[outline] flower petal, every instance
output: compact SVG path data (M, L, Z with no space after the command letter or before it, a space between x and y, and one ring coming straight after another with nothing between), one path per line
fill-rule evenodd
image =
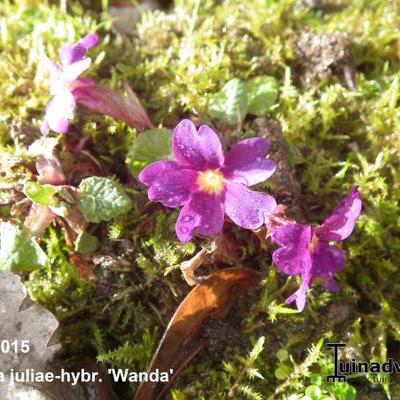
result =
M212 129L206 125L203 125L198 128L199 145L203 156L209 167L215 168L223 166L224 161L224 157L221 142L216 132Z
M291 224L274 229L272 236L272 241L282 246L273 252L273 261L280 270L286 274L291 275L302 274L300 275L310 274L312 264L310 252L310 247L312 232L311 227L307 225Z
M224 160L221 143L217 134L210 128L204 125L200 127L198 131L192 121L185 119L180 122L174 130L172 140L172 149L176 159L182 166L200 170L204 170L208 168L217 168L222 166Z
M98 43L99 39L98 35L94 34L88 34L78 43L80 44L86 49L88 50L89 49L96 46Z
M323 283L322 284L326 289L332 292L337 292L341 289L340 288L337 283L334 277L330 277L332 278L329 278Z
M261 192L252 191L240 183L228 182L226 183L225 200L225 211L232 221L239 226L246 229L255 229L261 226L265 220L265 214L269 214L273 212L277 205L275 200L273 197Z
M81 60L68 65L65 65L61 73L61 77L64 81L68 82L72 82L76 80L84 71L88 69L91 63L91 59L89 58L83 58Z
M63 90L58 93L46 106L46 115L45 117L48 127L52 130L58 133L66 133L68 130L68 119L73 119L73 112L76 104L73 95L67 90ZM45 128L47 124L43 124L42 127Z
M224 218L223 203L223 198L220 196L211 195L201 192L197 192L192 194L190 199L181 210L176 225L176 232L180 241L187 242L191 240L196 232L196 230L201 234L205 236L210 236L215 235L221 231L223 227Z
M44 119L41 124L40 126L40 130L42 134L43 135L47 135L49 133L50 129L50 128L46 119Z
M79 61L85 56L87 49L83 46L80 44L74 45L76 44L64 44L59 50L59 59L63 66L67 66L71 64L75 63Z
M312 270L312 278L321 277L328 278L328 281L332 279L334 274L335 273L343 269L345 262L345 256L344 252L340 249L330 245L323 243L319 242L316 246L313 252L312 257L312 261L313 265Z
M343 240L350 236L354 228L357 219L361 211L362 203L359 192L357 187L354 187L345 199L338 204L330 217L325 220L324 223L315 229L315 233L321 240L328 241L338 241Z
M303 280L298 290L286 299L285 303L288 304L295 302L297 308L300 312L304 310L306 301L306 298L309 287L310 282L306 280L303 279Z
M65 89L65 83L62 78L62 69L57 65L50 61L48 62L48 66L50 77L49 82L50 94L55 95L61 91Z
M75 63L83 59L85 55L87 50L97 45L99 39L96 34L87 34L81 41L76 44L66 44L61 47L59 51L59 59L61 63L65 66Z
M168 160L161 160L152 163L145 167L140 173L138 177L139 181L145 185L149 186L156 182L162 182L166 174L173 171L182 169L176 161Z
M276 168L275 162L265 157L269 150L269 143L266 139L260 138L251 138L240 141L226 155L225 160L224 173L227 178L246 184L247 186L251 186L266 180L273 174Z
M197 188L196 180L197 176L197 172L195 171L184 169L178 169L180 170L170 171L165 174L163 180L155 180L150 187L148 191L148 196L151 201L160 202L167 207L178 207L183 205L188 201L190 196Z

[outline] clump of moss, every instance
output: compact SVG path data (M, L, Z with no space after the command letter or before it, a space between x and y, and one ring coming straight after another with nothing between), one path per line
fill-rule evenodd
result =
M174 222L177 216L173 213L167 215L160 213L155 216L154 224L151 225L152 231L147 240L143 241L143 252L138 259L138 264L147 274L154 275L159 275L161 271L167 272L174 268L178 267L180 263L189 256L194 254L196 248L193 243L189 243L185 244L177 243L174 237Z

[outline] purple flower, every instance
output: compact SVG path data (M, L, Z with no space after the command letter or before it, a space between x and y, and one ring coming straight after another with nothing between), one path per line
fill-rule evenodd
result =
M76 44L67 44L61 47L59 54L59 65L50 62L50 91L53 96L52 100L47 105L45 118L41 126L41 134L47 134L50 129L58 133L64 133L68 131L69 120L73 119L76 104L81 104L94 112L106 115L126 122L139 131L139 132L153 127L151 121L134 93L126 83L124 87L127 97L120 92L97 85L92 79L78 78L90 65L91 59L85 56L88 49L95 46L98 42L98 35L89 34Z
M50 129L58 133L66 133L68 129L68 120L72 119L76 103L73 93L74 89L83 86L93 85L93 81L78 78L83 72L89 68L91 62L91 58L85 57L87 50L95 46L98 42L98 36L94 34L87 34L81 41L76 44L67 44L61 47L59 51L59 65L50 62L50 93L54 96L47 105L45 118L41 126L41 130L42 134L47 134Z
M342 241L351 235L360 212L362 204L358 188L354 187L346 198L337 205L330 217L325 220L323 224L316 227L294 223L281 226L273 231L272 240L282 246L273 252L273 260L280 270L289 275L302 275L302 282L300 288L286 300L287 305L295 301L298 309L302 311L305 305L307 291L310 287L314 278L321 277L326 279L324 285L328 290L337 291L338 287L333 275L344 267L345 255L342 250L328 243L332 241Z
M172 140L172 150L176 160L165 160L154 162L142 170L138 179L149 187L148 196L151 201L159 202L168 207L183 207L176 223L176 234L182 242L190 241L197 232L205 236L215 235L222 230L225 212L237 226L248 229L256 229L264 223L265 215L273 212L277 204L274 198L264 193L251 191L248 187L264 181L274 173L276 166L274 162L265 158L269 148L268 140L260 138L245 139L239 142L224 156L218 135L206 125L202 125L197 131L195 125L189 120L182 120L174 130Z

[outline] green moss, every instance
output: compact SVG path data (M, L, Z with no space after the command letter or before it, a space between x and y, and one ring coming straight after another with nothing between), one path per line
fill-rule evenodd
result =
M30 274L29 279L26 283L29 289L30 294L34 300L47 305L50 309L58 315L69 309L74 308L85 302L87 298L93 293L92 285L85 283L79 275L76 269L70 262L68 258L68 250L58 232L54 229L50 229L46 238L44 238L44 246L49 259L49 263L45 269L35 271Z
M399 64L397 46L400 19L396 3L380 0L332 1L329 7L313 9L296 0L218 1L180 0L167 12L159 11L147 12L129 36L123 36L110 30L110 20L100 12L83 10L78 2L68 2L67 10L44 2L21 1L14 4L3 1L0 26L0 139L2 156L17 154L25 140L35 136L48 98L43 62L45 54L55 60L58 48L63 42L76 40L86 32L99 30L104 41L91 53L94 63L89 74L113 89L126 79L138 94L154 123L171 127L184 116L217 126L226 147L243 137L254 136L251 116L245 120L242 127L229 127L208 115L208 100L231 79L239 78L245 81L260 75L275 76L279 85L279 97L270 114L281 126L288 144L290 162L301 185L301 201L310 222L320 223L353 185L359 185L364 205L363 213L351 238L342 245L347 255L346 268L337 276L342 290L339 294L327 294L319 287L312 288L305 313L291 313L282 302L299 286L296 278L287 279L271 265L271 247L261 249L254 235L227 225L226 232L240 250L236 264L259 269L264 275L260 288L250 295L239 310L241 323L235 327L242 339L231 343L217 358L207 354L199 355L184 371L174 392L174 399L227 399L253 345L261 337L265 337L265 349L252 365L265 379L252 379L244 372L234 392L237 399L258 398L256 393L277 398L301 397L346 399L370 384L353 381L344 388L325 385L325 374L333 368L324 349L315 350L322 339L345 341L367 359L389 357L399 341L400 317L397 310L399 302L400 214L399 154L400 144ZM177 242L174 232L176 212L147 202L144 190L131 180L125 160L137 133L123 123L79 109L70 136L76 139L80 134L89 138L87 149L100 163L106 176L117 175L121 182L129 183L134 207L125 219L96 227L94 231L103 242L102 257L96 266L94 283L84 282L71 264L60 229L49 229L42 243L51 261L46 267L27 276L26 282L33 297L56 313L64 327L65 360L88 353L117 367L144 368L162 332L161 321L165 324L180 300L188 290L175 267L193 255L202 243L201 239L185 245ZM305 86L295 49L299 36L305 29L314 34L345 32L349 39L350 63L356 75L355 90L348 89L340 71L333 66L324 78L315 75ZM5 164L0 183L21 183L27 170ZM288 354L288 359L281 361L276 355L283 348ZM11 198L10 191L0 192L1 201ZM396 382L383 388L396 394ZM74 157L65 155L63 163L74 162Z
M174 267L178 267L180 263L190 256L194 254L196 248L193 243L181 244L176 241L174 230L174 225L176 218L175 212L168 215L160 212L155 218L154 224L152 227L152 231L148 239L144 241L143 253L138 260L138 264L148 275L159 275L160 273L169 271Z

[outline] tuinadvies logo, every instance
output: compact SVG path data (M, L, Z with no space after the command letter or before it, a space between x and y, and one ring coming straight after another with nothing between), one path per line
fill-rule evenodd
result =
M364 373L367 374L400 374L400 362L394 361L391 357L384 363L376 362L367 362L359 361L354 357L349 361L339 361L339 349L345 348L347 344L341 343L327 343L325 347L333 350L334 360L334 374L326 377L327 382L345 382L347 375Z

